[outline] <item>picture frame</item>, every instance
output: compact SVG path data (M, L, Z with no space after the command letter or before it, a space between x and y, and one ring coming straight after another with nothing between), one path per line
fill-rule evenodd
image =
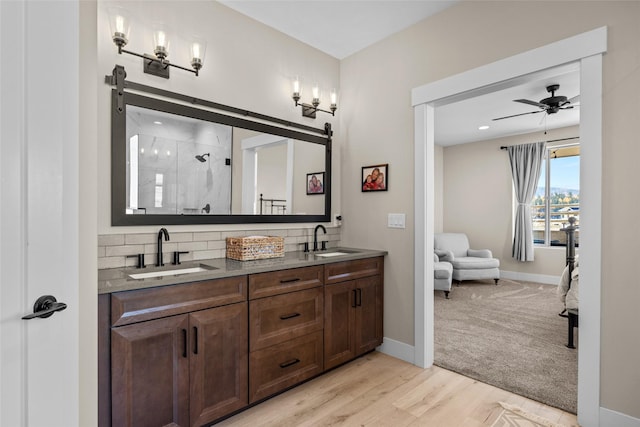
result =
M384 191L388 191L388 172L389 164L377 164L379 165L363 166L362 169L360 186L362 192Z
M324 181L325 172L314 172L306 174L306 195L321 195L325 194Z

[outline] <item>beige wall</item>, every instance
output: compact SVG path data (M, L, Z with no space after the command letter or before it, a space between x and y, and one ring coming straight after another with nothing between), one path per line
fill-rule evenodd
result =
M640 388L640 342L637 327L640 322L640 288L633 268L636 242L640 236L640 226L629 220L629 215L640 207L636 186L635 167L640 150L636 130L640 105L640 8L640 2L591 1L587 2L490 2L464 2L343 60L341 66L341 134L345 141L342 151L342 179L343 243L389 250L385 268L385 336L413 345L413 115L410 99L411 89L497 60L605 25L609 28L608 51L604 57L602 239L601 402L604 407L640 418L637 392ZM390 163L390 187L387 193L362 194L353 184L362 165ZM390 212L406 212L408 228L400 230L386 228L386 215Z
M444 190L444 232L463 232L467 234L472 248L487 248L492 250L494 256L500 259L502 271L559 277L565 264L565 249L557 247L535 247L535 262L518 262L511 257L512 242L514 194L508 155L505 150L500 150L501 146L513 145L578 136L578 126L549 131L546 135L542 132L459 145L444 148L443 184Z
M316 80L323 89L339 88L339 61L334 58L236 12L214 1L138 1L112 2L99 0L97 13L98 79L103 80L105 75L110 75L115 64L124 65L128 80L244 109L323 129L325 121L332 123L335 132L334 147L339 149L342 140L337 118L320 112L316 120L301 117L300 107L295 107L291 96L293 76L299 76L303 85L302 100L308 100L303 88ZM191 32L198 33L208 41L205 62L199 76L173 68L169 80L142 73L142 59L129 55L119 55L110 37L107 8L114 4L123 4L135 19L127 49L140 53L151 52L151 25L154 20L162 20L179 34L171 38L169 59L179 65L189 66L187 38ZM98 139L98 190L101 195L98 201L98 234L139 233L149 231L158 227L110 227L110 87L99 83L98 88ZM206 231L236 229L263 229L269 226L257 225L222 225L172 226L170 231ZM332 207L335 214L340 212L340 187L333 191ZM339 170L340 160L335 155L333 168ZM338 171L333 179L340 180ZM329 99L321 99L325 105Z

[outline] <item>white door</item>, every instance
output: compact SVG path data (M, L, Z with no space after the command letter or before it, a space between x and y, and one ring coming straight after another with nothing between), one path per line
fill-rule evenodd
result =
M78 132L78 88L79 34L78 5L77 1L0 1L0 305L0 427L75 426L79 425L78 366L79 355L78 204ZM69 306L46 319L21 320L23 316L32 312L34 303L41 295L52 295Z

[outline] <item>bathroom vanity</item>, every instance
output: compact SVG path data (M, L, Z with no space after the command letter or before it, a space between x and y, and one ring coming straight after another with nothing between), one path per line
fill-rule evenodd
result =
M100 270L99 278L99 426L155 426L162 425L195 426L209 425L370 351L382 343L384 252L358 249L333 249L315 253L290 252L284 258L243 262L226 259L215 259L150 270L138 280L130 276L142 270L129 268Z

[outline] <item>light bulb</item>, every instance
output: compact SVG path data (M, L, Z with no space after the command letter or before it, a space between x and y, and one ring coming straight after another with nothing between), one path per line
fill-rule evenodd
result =
M299 94L300 92L300 83L298 77L295 77L294 81L293 82L293 90L294 94L297 93Z
M319 88L317 84L315 84L312 89L312 104L315 108L316 107L320 104L320 92Z
M169 47L169 42L166 31L161 28L154 31L154 53L159 59L163 60L168 56L169 52L168 53Z
M206 49L207 45L205 40L194 36L194 40L191 45L191 63L192 67L196 70L196 74L203 66Z
M296 76L293 81L293 92L292 97L294 101L296 106L298 105L298 101L300 100L300 83L298 77Z
M331 100L331 105L337 105L337 94L336 89L332 89L330 96Z
M116 6L108 9L110 29L113 42L118 46L120 54L120 49L128 43L130 28L130 22L127 11L123 7Z
M124 33L124 19L123 17L118 15L117 17L116 15L115 22L116 32L123 33Z

